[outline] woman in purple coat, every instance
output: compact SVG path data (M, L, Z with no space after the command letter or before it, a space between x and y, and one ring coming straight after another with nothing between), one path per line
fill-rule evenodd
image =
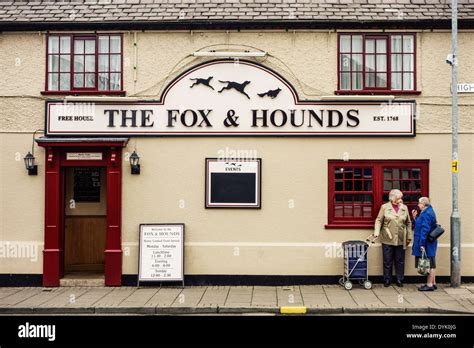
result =
M413 242L412 253L415 257L415 267L417 267L419 259L422 255L422 251L426 251L426 256L430 259L430 270L427 279L427 283L418 289L420 291L432 291L437 289L435 277L436 262L437 240L429 242L427 238L429 233L435 229L437 221L435 214L428 197L421 197L419 200L418 206L421 212L418 216L416 209L412 211L413 216L415 220L414 237Z

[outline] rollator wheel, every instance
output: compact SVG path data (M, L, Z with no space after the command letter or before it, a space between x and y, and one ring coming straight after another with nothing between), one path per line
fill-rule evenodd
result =
M368 280L365 280L363 284L364 288L368 290L370 290L372 287L372 282Z
M351 290L353 286L352 282L348 281L347 280L344 284L344 288L347 290Z
M344 286L344 278L340 278L339 280L339 284L342 286Z

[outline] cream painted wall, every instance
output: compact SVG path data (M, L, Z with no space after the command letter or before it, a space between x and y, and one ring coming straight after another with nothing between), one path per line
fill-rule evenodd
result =
M322 243L341 242L350 239L362 239L371 234L371 230L326 230L323 225L327 222L327 159L342 159L344 151L353 159L430 159L430 195L441 224L449 226L450 204L450 69L444 60L450 49L450 33L424 32L417 35L418 89L423 92L418 96L403 96L399 98L418 100L417 137L410 138L132 138L124 152L132 152L135 146L141 157L142 171L140 176L130 175L129 162L123 161L123 274L135 274L137 269L137 240L139 223L166 222L184 222L186 226L186 274L260 274L333 275L342 273L342 260L330 256ZM27 176L22 159L31 146L32 132L44 127L44 97L39 93L44 89L45 37L36 33L0 34L0 144L0 241L25 241L38 246L37 260L22 258L1 258L0 273L41 273L44 212L44 151L35 145L35 153L39 166L39 176ZM133 75L133 34L124 33L124 77L127 94L152 99L158 99L164 85L184 70L203 60L187 56L194 51L213 45L230 45L234 48L252 46L269 52L270 56L261 63L284 75L295 87L302 98L315 99L322 95L332 95L337 86L337 35L333 33L313 32L280 33L264 32L221 33L217 32L189 33L155 33L137 33L138 53L136 84ZM218 156L218 151L227 149L254 150L263 159L262 210L232 210L204 209L204 158ZM462 271L464 275L474 275L474 206L472 188L474 177L472 162L474 153L473 120L474 95L460 95L460 197L463 236ZM474 82L474 63L469 55L474 51L474 33L460 33L460 82ZM439 275L449 275L448 233L440 239ZM377 247L370 250L370 274L381 274L381 249ZM407 255L407 274L415 274L412 257ZM294 208L289 208L289 200L294 200Z

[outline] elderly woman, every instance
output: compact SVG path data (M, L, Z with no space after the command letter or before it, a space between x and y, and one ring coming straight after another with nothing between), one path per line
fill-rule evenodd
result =
M415 220L414 237L414 241L412 249L412 255L415 256L415 267L418 266L419 259L424 251L426 252L426 256L430 259L430 270L428 276L427 283L418 289L420 291L432 291L437 289L435 276L436 262L437 240L430 242L428 239L428 234L437 227L437 222L436 215L432 207L428 197L421 197L419 200L418 207L421 211L419 215L416 210L411 211Z
M389 196L389 202L382 205L375 222L374 236L379 237L382 244L383 257L384 283L385 288L391 285L393 264L395 263L396 277L396 282L397 286L402 287L402 282L404 278L404 271L405 251L412 239L412 227L409 215L408 208L402 204L403 193L399 190L395 189L390 191Z

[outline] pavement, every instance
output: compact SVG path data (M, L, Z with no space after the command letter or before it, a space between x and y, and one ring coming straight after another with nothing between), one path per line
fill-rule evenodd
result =
M470 283L457 288L451 288L449 284L438 284L438 290L431 292L419 292L416 288L422 284L405 284L403 288L392 286L384 288L382 284L374 284L370 291L356 285L349 292L338 285L251 286L188 286L184 288L178 287L64 287L52 288L30 287L8 287L0 288L0 315L23 314L146 314L150 315L207 314L257 314L261 313L286 314L296 313L303 314L430 314L474 314L474 284Z

